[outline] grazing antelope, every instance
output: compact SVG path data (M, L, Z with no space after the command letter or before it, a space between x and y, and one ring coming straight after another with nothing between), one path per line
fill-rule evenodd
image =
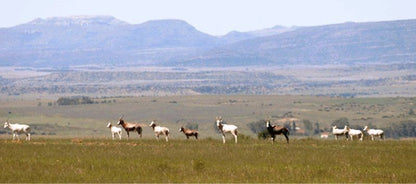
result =
M111 123L108 123L107 127L110 128L112 134L112 138L113 140L115 139L115 135L118 134L120 141L121 139L122 132L121 128L113 126Z
M238 132L237 129L238 127L234 125L224 124L223 125L223 121L221 117L216 117L216 124L218 128L221 132L222 134L223 142L225 145L225 133L230 133L234 136L235 142L236 144L237 142L237 136Z
M344 129L339 129L335 126L332 127L333 131L332 132L335 137L336 140L338 140L338 136L342 136L345 135L347 140L348 138L348 133L347 126L344 127Z
M117 125L122 125L122 126L125 130L127 133L127 137L128 135L127 139L129 139L129 132L131 131L135 131L140 135L138 136L142 137L142 127L137 123L128 123L124 122L123 117L124 116L120 117L119 121L118 121Z
M349 136L352 141L353 139L353 137L357 136L357 139L358 137L361 142L363 139L363 135L364 135L362 131L361 130L351 129L347 126L346 126L348 133Z
M266 127L268 131L272 138L273 142L274 143L276 135L278 135L283 134L285 137L287 141L287 143L289 143L289 139L288 134L289 136L289 130L285 127L281 126L271 125L270 121L268 119L266 122Z
M16 136L19 141L20 139L19 134L22 133L24 133L26 136L26 140L30 141L31 129L29 125L21 124L14 124L8 123L7 120L4 124L4 128L8 128L13 132L13 136L12 140L15 140Z
M365 126L363 130L364 131L365 131L371 136L371 140L375 141L374 140L374 136L379 136L380 138L380 139L384 140L384 131L380 129L369 129L368 126Z
M165 137L166 142L168 142L169 131L170 130L166 127L157 126L153 120L149 125L153 130L155 134L157 140L159 140L159 136L163 134Z
M183 132L188 140L190 136L195 136L195 137L198 141L198 136L199 132L195 130L188 129L183 127L182 126L179 130L179 132Z

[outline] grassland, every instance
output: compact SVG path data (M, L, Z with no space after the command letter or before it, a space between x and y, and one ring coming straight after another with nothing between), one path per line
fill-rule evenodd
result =
M323 182L354 182L415 183L416 157L416 143L414 139L406 140L395 140L388 137L386 141L341 141L313 139L318 135L291 137L291 143L286 145L280 136L273 146L269 140L258 140L246 124L263 119L270 119L276 123L286 113L300 119L298 126L304 129L302 121L307 120L318 124L322 128L329 128L333 121L342 117L347 117L351 126L359 126L370 125L381 128L407 120L416 121L416 116L408 113L410 109L416 109L416 98L347 98L304 96L261 96L249 95L207 96L197 95L192 96L142 97L130 97L95 99L97 101L107 100L112 102L83 105L69 105L65 106L53 105L54 99L1 98L0 103L0 117L5 120L29 124L33 129L32 141L11 141L9 130L3 129L0 138L0 183L13 182L21 183L38 182L93 182L97 183L108 182ZM124 133L122 141L112 141L109 130L106 125L109 121L114 124L123 113L125 121L140 122L144 127L144 135L141 140L134 133L128 142ZM238 125L240 133L238 145L233 144L230 137L224 146L214 126L215 116L222 116L226 122ZM147 125L150 120L156 120L171 129L171 138L169 143L155 140L152 131ZM183 134L177 132L177 128L188 123L197 124L202 140L186 140Z
M197 141L173 140L168 143L149 139L124 141L115 141L100 139L35 139L30 142L16 142L9 140L0 140L0 182L30 183L35 182L93 182L97 183L108 182L271 182L355 182L412 183L416 182L416 177L414 173L416 169L416 142L391 140L370 142L370 141L359 142L309 139L295 139L289 144L279 142L271 145L271 142L247 138L240 140L239 144L235 144L230 141L225 144L218 140L208 139Z
M110 103L103 103L83 105L69 105L65 106L53 105L49 106L48 103L53 103L57 99L6 99L0 100L0 119L4 120L8 119L12 122L26 123L33 127L33 138L40 137L78 137L109 138L110 133L106 126L108 121L115 124L120 116L124 114L124 119L129 122L140 122L144 127L144 138L154 138L151 128L147 126L151 120L155 120L161 124L171 129L173 139L184 139L183 135L177 132L179 127L188 123L197 124L202 138L220 138L214 126L215 116L222 116L225 121L237 125L241 134L253 137L257 136L248 128L247 124L263 119L270 119L275 122L285 114L289 114L301 120L296 125L305 130L302 120L308 120L314 124L319 124L321 129L329 129L334 120L344 117L348 118L349 124L353 126L363 127L368 124L373 127L384 128L400 122L409 120L416 121L416 116L408 113L411 109L416 109L416 98L347 98L304 96L261 96L249 95L209 96L198 95L192 96L142 97L106 98ZM10 138L12 136L3 134L4 137ZM105 99L95 99L100 101ZM137 139L137 135L132 136ZM3 133L7 131L2 129Z

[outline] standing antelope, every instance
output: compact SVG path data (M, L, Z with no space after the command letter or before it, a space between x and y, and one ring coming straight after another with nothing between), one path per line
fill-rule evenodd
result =
M120 141L121 139L122 132L121 128L113 126L111 123L108 123L107 127L110 128L112 134L112 138L113 140L115 139L115 135L118 134Z
M159 136L163 134L165 137L166 142L168 142L169 129L166 127L157 126L153 120L149 125L153 130L155 134L157 140L159 140Z
M332 127L333 131L332 132L335 137L336 140L338 140L338 136L342 136L342 135L346 136L347 140L348 138L348 132L347 128L349 127L345 126L344 129L337 129L337 127L335 126Z
M123 117L124 116L120 117L119 121L118 121L117 125L122 125L122 126L125 130L127 133L127 137L128 135L127 139L129 139L129 132L131 131L135 131L140 135L138 136L142 137L142 127L137 123L128 123L124 122Z
M26 136L26 140L30 141L30 137L31 127L30 129L29 125L21 124L14 124L8 123L7 120L4 124L4 128L9 128L13 132L13 136L12 140L15 140L16 136L19 141L20 139L19 134L22 133L24 133Z
M369 129L368 126L365 126L363 130L364 131L365 131L371 136L371 140L375 141L374 140L374 136L379 136L380 138L380 139L384 140L384 131L380 129Z
M276 135L278 135L283 134L285 137L287 141L287 143L289 143L289 139L288 134L289 136L289 130L285 127L281 126L271 125L269 120L267 120L266 123L266 127L268 131L272 138L273 142L274 143Z
M216 117L216 124L218 128L221 132L222 134L223 142L225 145L225 133L230 133L234 136L235 142L236 144L237 142L237 136L238 132L237 129L238 127L234 125L224 124L223 125L223 121L221 117Z
M347 126L346 126L348 134L348 135L352 141L353 139L353 137L357 136L357 138L361 141L363 140L363 136L364 136L363 132L361 130L351 129Z
M190 136L195 136L195 137L198 141L198 136L199 132L195 130L188 129L183 127L182 126L179 130L179 132L183 132L188 140Z

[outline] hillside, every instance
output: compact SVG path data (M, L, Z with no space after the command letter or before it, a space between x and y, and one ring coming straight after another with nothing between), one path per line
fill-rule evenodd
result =
M28 23L9 28L0 28L0 66L8 66L65 67L82 65L141 66L147 65L160 66L193 66L197 67L206 66L235 66L270 65L276 66L287 65L357 64L414 62L416 54L416 20L407 20L363 23L348 23L310 27L295 27L289 28L278 26L261 30L246 32L238 32L234 31L220 37L212 36L201 32L182 20L160 20L150 21L140 24L129 24L110 16L78 16L74 17L60 17L34 20Z
M217 44L218 38L200 32L186 22L179 20L165 20L151 21L140 24L134 25L126 23L109 16L96 16L92 17L71 17L59 18L37 19L26 24L20 25L10 28L4 28L0 29L0 55L1 65L6 66L66 66L90 64L144 64L148 61L156 61L165 57L180 56L182 52L191 52L196 49L212 47Z
M335 64L347 65L362 64L415 62L416 54L416 26L416 20L405 20L401 21L374 22L366 23L349 23L311 27L305 27L275 35L247 40L211 50L198 57L192 58L182 63L183 65L198 66L227 66L250 65L312 65Z

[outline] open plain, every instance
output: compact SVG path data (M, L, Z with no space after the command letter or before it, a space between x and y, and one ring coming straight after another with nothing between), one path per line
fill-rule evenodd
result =
M298 118L297 126L305 130L306 120L326 131L338 118L346 117L351 126L362 127L366 125L386 129L402 122L413 122L416 117L412 113L416 103L416 98L353 98L302 96L211 95L144 97L110 97L93 99L96 103L76 105L57 105L55 100L47 99L4 99L0 101L1 118L16 123L30 124L33 133L31 141L24 141L24 135L21 136L22 141L12 141L10 131L2 128L0 144L0 159L1 171L0 182L16 182L20 183L35 182L384 182L416 183L415 170L415 161L416 143L414 139L399 139L387 136L387 140L347 141L343 139L337 141L330 135L329 139L320 139L318 134L296 134L292 132L290 144L286 144L281 135L273 145L269 139L258 139L256 134L250 129L249 124L264 119L271 119L274 124L279 124L279 119L287 116ZM143 139L132 133L130 140L126 140L126 134L123 129L123 140L111 140L110 130L106 126L110 121L114 126L122 114L126 121L139 122L143 127ZM214 122L216 116L222 116L227 123L237 125L239 129L239 142L235 145L228 134L226 144L222 144L221 137L215 129ZM148 124L152 119L171 129L170 142L156 141ZM177 132L181 125L197 127L200 133L200 140L186 140L184 134Z

